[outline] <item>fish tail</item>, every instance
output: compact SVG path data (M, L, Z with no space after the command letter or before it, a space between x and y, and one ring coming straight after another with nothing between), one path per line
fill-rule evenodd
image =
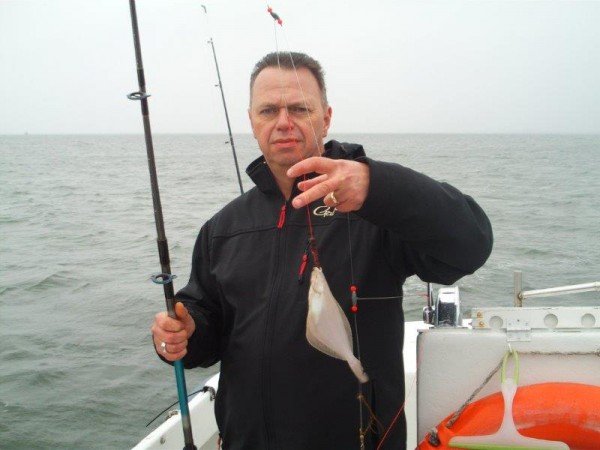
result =
M361 383L365 383L370 380L367 374L366 374L360 361L356 357L352 356L352 358L347 361L352 371L359 381Z

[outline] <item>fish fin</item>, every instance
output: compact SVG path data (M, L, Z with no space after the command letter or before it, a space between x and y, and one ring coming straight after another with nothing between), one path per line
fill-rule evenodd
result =
M347 317L339 303L338 304L337 299L335 301L339 311L340 317L343 323L346 334L346 335L350 348L353 349L353 339L352 337L353 335L350 324Z

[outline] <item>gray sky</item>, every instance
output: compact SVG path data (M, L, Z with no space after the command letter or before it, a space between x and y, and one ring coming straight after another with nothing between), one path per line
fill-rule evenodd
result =
M279 49L305 51L321 61L326 70L329 99L334 111L332 133L377 132L423 133L435 132L600 133L600 2L554 1L403 1L273 0L270 4L284 19L285 34L279 34ZM127 93L138 90L128 0L0 0L0 134L41 133L141 133L140 105L124 98ZM206 40L212 34L215 42L234 133L250 132L247 116L249 71L260 57L275 49L274 27L266 9L268 3L257 0L140 0L137 4L153 131L161 133L202 133L226 131L213 62ZM209 16L204 15L201 4L207 5Z

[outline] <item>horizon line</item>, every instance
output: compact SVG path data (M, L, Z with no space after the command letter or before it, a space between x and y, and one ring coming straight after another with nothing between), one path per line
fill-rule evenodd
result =
M371 132L367 131L361 132L345 132L331 132L330 135L409 135L544 135L548 136L553 135L582 135L591 136L600 135L600 131L596 132L544 132L536 131L530 132L526 131L502 132L406 132ZM40 133L36 132L6 133L0 133L0 136L74 136L144 136L143 130L139 132L85 132L81 133L73 132L60 132ZM153 132L152 136L187 135L195 135L199 136L208 135L221 135L228 137L227 132ZM252 133L233 133L233 135L246 136L252 136Z

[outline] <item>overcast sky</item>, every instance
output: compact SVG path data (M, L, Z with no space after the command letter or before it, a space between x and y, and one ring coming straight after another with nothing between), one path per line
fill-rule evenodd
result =
M270 4L284 19L285 34L279 34L279 49L305 51L320 61L326 70L329 99L334 111L332 132L466 133L600 133L600 2L556 1L325 1L273 0ZM138 90L128 0L0 0L0 134L87 133L141 133L139 104L126 100L125 94ZM275 49L274 27L265 2L257 0L138 0L137 7L153 130L159 133L206 133L226 131L213 60L206 39L212 35L214 39L234 133L250 133L247 116L249 72L260 57ZM208 7L208 17L201 8L202 2Z

